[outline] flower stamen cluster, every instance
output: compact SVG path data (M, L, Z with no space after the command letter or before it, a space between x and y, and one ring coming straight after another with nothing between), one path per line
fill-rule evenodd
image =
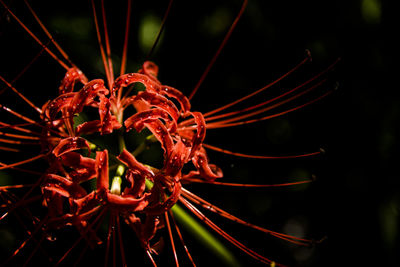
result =
M55 228L72 225L81 231L88 225L88 220L102 207L118 212L136 231L143 246L149 247L149 242L156 231L158 223L158 217L168 211L178 201L182 187L181 181L193 178L200 178L211 181L223 176L221 170L214 165L208 163L207 155L202 145L206 132L205 120L201 112L191 112L189 100L179 91L172 87L162 85L157 78L158 67L153 62L145 62L140 72L125 74L117 78L110 91L105 87L104 81L99 79L88 81L79 70L73 68L68 71L60 87L60 95L43 107L43 119L47 124L48 128L44 135L49 136L56 132L66 136L59 139L57 143L48 142L43 145L52 153L49 159L50 168L42 183L45 204L48 208L50 216L48 225ZM122 128L127 132L134 130L138 133L147 129L160 144L163 150L163 166L159 169L150 168L137 160L135 156L124 147L116 157L120 165L119 173L111 180L109 173L110 157L108 149L97 150L94 159L87 136L94 134L107 135L117 131L123 140ZM98 109L99 118L78 124L74 123L74 118L88 108ZM142 83L146 89L132 96L119 98L118 90L136 83ZM178 126L178 120L184 120L188 118L193 119L195 127L191 130L181 130ZM91 180L96 180L96 187L91 191L86 190L81 184ZM126 119L123 118L124 112L129 106L133 106L137 112ZM190 162L194 163L195 169L186 174L182 173L183 166ZM74 91L77 82L83 83L83 87L79 91ZM152 183L151 189L146 188L146 180ZM121 183L127 184L121 191ZM91 241L97 241L97 237L93 236ZM146 229L146 233L142 233L139 229ZM179 109L174 103L179 103ZM65 205L69 208L66 212Z

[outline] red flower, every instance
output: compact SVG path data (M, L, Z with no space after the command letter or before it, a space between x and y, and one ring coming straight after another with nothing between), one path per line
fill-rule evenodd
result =
M205 183L249 187L266 187L271 185L232 184L218 181L223 177L222 170L208 159L206 148L229 154L253 158L277 158L266 156L245 154L232 152L204 143L207 129L229 127L256 122L279 116L306 106L327 95L330 91L303 104L270 114L266 113L304 95L324 82L320 77L333 66L296 87L262 103L238 110L222 113L227 109L265 90L297 69L310 59L309 55L294 68L276 81L245 97L207 113L192 111L190 101L206 76L243 12L247 1L244 1L241 9L226 37L189 98L176 88L162 84L158 79L158 65L147 60L138 72L124 74L114 79L112 63L109 53L109 43L105 25L105 48L102 44L94 2L92 2L97 31L107 78L106 83L101 79L90 80L74 65L58 58L44 45L36 40L67 70L59 88L59 96L47 102L42 108L38 108L2 77L3 82L21 98L38 111L41 120L35 121L0 104L1 109L25 121L28 125L14 125L1 122L1 126L9 130L25 132L27 136L1 132L3 143L22 144L27 140L33 140L41 145L41 153L37 156L14 163L1 164L0 170L13 168L41 158L46 158L49 166L27 193L18 200L8 191L19 186L1 186L0 193L7 209L0 219L4 219L11 212L25 205L30 199L34 189L40 187L42 204L47 210L47 215L35 223L35 229L13 254L10 260L41 230L46 236L61 229L73 226L80 234L79 240L57 261L62 262L79 241L85 239L90 248L106 242L106 261L107 265L111 237L116 240L115 225L120 239L122 263L126 265L120 230L120 220L133 229L141 244L154 264L153 255L158 253L161 241L155 236L162 227L168 229L176 263L177 259L170 220L173 216L173 207L179 203L228 241L255 259L267 264L276 265L272 261L249 248L227 233L203 214L197 207L202 207L240 224L300 245L309 245L312 241L272 231L249 223L215 206L184 188L186 183ZM136 158L149 143L158 142L163 151L161 168L151 167ZM132 133L149 133L145 142L135 148L126 146L125 137ZM97 229L108 213L110 219L107 238L102 240ZM145 89L135 94L130 94L131 86L141 83ZM86 112L97 116L82 122L78 120ZM111 143L103 144L106 136L113 136L117 139ZM320 154L315 152L284 157L289 158ZM283 186L311 182L309 180L278 185ZM183 241L179 228L172 219L179 238ZM10 14L22 24L4 3L0 0ZM188 258L194 263L185 245ZM1 147L2 150L12 150L7 147ZM31 170L18 169L27 173ZM115 166L118 170L112 175ZM94 187L87 186L91 181Z

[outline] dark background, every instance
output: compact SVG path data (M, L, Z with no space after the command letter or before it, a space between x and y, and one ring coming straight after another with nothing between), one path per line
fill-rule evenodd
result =
M395 155L399 147L398 136L399 99L394 94L398 86L395 82L395 32L390 30L395 20L389 1L372 0L336 1L272 1L250 0L245 12L229 41L192 101L192 109L205 112L236 99L264 86L289 70L304 58L306 48L311 51L313 61L262 95L244 105L251 105L279 94L279 90L294 87L319 73L340 58L334 70L325 75L327 82L312 93L285 106L291 108L311 100L338 85L338 90L313 105L281 117L249 125L209 131L205 142L237 152L264 155L289 155L317 151L320 147L326 151L325 155L300 159L260 160L239 158L214 152L209 152L210 160L224 170L226 181L250 183L275 183L291 181L316 175L317 181L307 186L270 189L236 189L207 185L189 185L189 189L213 203L250 222L278 231L297 234L316 239L327 237L323 242L311 248L298 247L210 215L218 225L261 254L278 262L294 266L399 266L399 235L398 228L400 198ZM175 1L160 42L150 58L160 67L159 80L189 94L217 49L224 35L240 8L241 1ZM84 1L49 2L31 1L33 7L75 64L91 79L104 78L89 4ZM1 75L11 81L41 49L1 8ZM32 66L15 85L39 105L55 95L65 71L45 53ZM133 1L132 22L128 60L128 72L137 71L151 47L141 44L140 32L146 20L160 22L169 1ZM114 63L120 60L123 37L125 13L123 1L107 2L106 6ZM185 239L199 266L220 262L217 258L187 233ZM20 1L10 1L10 5L16 13L45 43L48 39L44 36ZM229 248L244 265L250 266L259 264L226 242ZM19 105L2 94L1 103L18 109ZM89 253L87 262L100 262L104 255ZM161 256L161 265L173 265L168 256ZM127 260L139 265L143 261L141 257ZM179 258L186 260L181 250Z

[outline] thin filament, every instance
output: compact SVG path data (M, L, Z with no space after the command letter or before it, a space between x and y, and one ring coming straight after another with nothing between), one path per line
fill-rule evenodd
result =
M114 80L113 66L112 64L111 53L110 44L107 26L106 16L104 4L104 0L102 0L101 3L102 17L103 19L104 35L106 47L107 58L108 66L110 77L109 76L110 80L108 81L110 85L109 89L110 87L111 89L111 84L113 84Z
M147 56L147 58L150 58L154 51L160 39L162 33L164 29L166 21L170 12L170 10L172 6L173 0L170 0L166 11L163 18L159 31L155 40Z
M290 70L272 82L252 93L248 95L230 103L223 106L214 110L208 112L204 114L204 117L207 117L211 115L221 111L239 103L262 92L267 89L271 87L298 69L308 61L309 61L311 57L309 56L308 56L298 64Z
M111 88L111 82L110 84L111 78L110 71L107 63L106 56L102 42L97 15L96 12L94 0L91 0L92 7L93 11L93 17L94 19L97 36L98 42L100 49L101 54L104 67L107 79L109 88Z
M214 181L209 181L201 179L190 179L190 182L200 183L204 183L216 185L228 186L232 187L251 188L260 188L279 187L291 186L309 183L313 182L313 180L307 180L295 182L276 184L250 184L234 183L230 183Z
M68 70L69 68L67 65L52 52L41 42L37 36L32 33L24 23L20 20L18 18L8 7L3 1L4 0L0 0L0 3L6 8L9 13L20 25L26 31L27 31L30 36L41 46L45 49L47 53L57 61L64 69Z
M219 55L226 44L237 24L244 11L248 1L244 0L241 8L239 12L231 26L228 32L222 42L217 51L206 68L201 77L192 91L188 98L190 100L191 100L197 91L208 74L211 68L214 64Z
M165 211L164 216L168 231L171 243L171 245L174 257L175 263L176 266L179 267L179 264L176 251L175 245L174 241L170 224L168 216L168 212L166 212Z
M36 13L30 5L27 0L24 0L25 3L35 19L46 34L49 38L52 43L54 44L57 49L62 55L70 64L70 65L74 66L74 65L71 61L66 53L61 47L54 39L50 32L49 32L45 26L39 18Z
M129 32L130 26L131 8L131 0L128 0L127 3L126 23L125 28L125 33L123 50L121 66L120 73L120 75L123 75L125 73L127 57L128 48ZM120 92L123 91L120 89L118 93L121 94Z
M321 154L323 152L319 151L296 155L276 156L257 155L253 155L241 153L234 152L214 146L206 144L203 143L203 146L212 150L217 151L222 153L240 157L258 159L289 159L305 157L313 156Z

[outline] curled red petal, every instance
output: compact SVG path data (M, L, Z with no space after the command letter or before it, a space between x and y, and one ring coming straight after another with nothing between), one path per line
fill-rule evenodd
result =
M59 183L57 184L62 184L67 187L71 187L73 184L73 182L64 177L54 174L47 174L45 177L46 182L51 181L55 181Z
M129 182L130 186L127 186L124 191L124 195L128 195L136 198L141 196L145 190L146 187L145 182L146 180L144 175L142 175L135 173L130 169L128 169L125 175L126 180Z
M170 154L172 150L174 145L173 140L168 130L161 121L157 120L147 123L145 123L145 125L152 133L161 144L162 147L164 151L164 158L166 158Z
M59 157L66 153L76 150L84 148L86 148L89 150L89 154L90 154L90 150L89 143L84 139L80 137L67 137L69 138L62 139L56 147L54 148L52 153L57 157Z
M122 88L130 85L136 83L142 83L146 88L147 89L154 91L159 91L160 84L156 82L151 78L147 75L142 74L138 73L129 73L120 76L116 79L111 90L112 97L116 97L116 92Z
M106 200L108 204L113 205L117 208L126 210L130 212L141 211L148 205L148 193L146 193L140 198L136 198L128 196L123 196L110 193L107 193L107 198Z
M62 165L70 167L75 169L68 174L75 183L79 183L93 178L96 177L95 160L91 158L85 157L84 157L78 153L74 152L70 152L63 155L62 156Z
M203 148L195 153L195 155L192 159L192 161L195 166L197 170L198 171L193 171L189 172L189 174L183 176L182 180L189 180L193 178L197 178L201 179L212 180L223 177L223 174L221 169L215 165L213 164L209 164L208 161L206 154Z
M126 165L128 166L133 173L144 176L146 178L153 179L154 175L154 173L153 172L138 161L136 159L132 154L125 149L121 152L121 153L117 158Z
M101 200L98 195L96 191L92 191L92 192L80 198L74 199L72 200L73 210L72 210L75 214L84 213L89 211L99 206Z
M62 155L62 163L66 166L74 168L89 168L94 169L95 167L95 160L91 158L85 157L75 152L69 152L69 153Z
M80 198L86 195L86 192L82 187L68 179L64 177L58 175L52 174L47 174L45 180L46 178L45 187L44 185L42 189L54 192L62 196L67 198L71 197L76 198Z
M75 83L79 80L82 84L86 84L87 83L87 79L81 71L75 67L73 67L69 69L68 68L67 72L64 77L59 88L59 91L60 95L63 94L68 93L73 91Z
M168 131L171 132L175 132L177 128L176 120L172 120L167 112L163 110L158 108L154 108L154 109L147 110L140 112L137 113L126 119L124 123L127 131L131 130L133 127L138 132L142 131L144 127L146 122L150 122L154 120L161 119L163 119L168 125Z
M181 184L178 180L178 182L174 182L171 194L163 201L161 203L159 197L158 197L158 201L155 201L155 203L151 205L147 206L145 210L146 214L158 215L162 214L170 209L178 200L180 196L181 190ZM151 191L151 193L156 195L156 196L163 196L163 192L160 189L161 184L155 183ZM157 176L155 179L157 180Z
M97 177L97 190L99 193L103 193L108 191L109 187L109 173L108 168L108 152L109 151L106 150L102 151L97 151L96 154L96 168L95 166Z
M92 121L84 122L76 127L76 133L77 135L88 134L94 133L99 131L101 126L101 124L100 120L94 120Z
M57 113L61 111L64 108L69 106L76 93L70 92L72 93L67 93L59 96L50 102L48 104L45 109L43 109L47 116L50 121L53 121L56 117Z
M164 110L169 113L169 114L173 119L177 121L179 117L179 112L177 108L173 102L169 100L165 97L157 93L148 91L146 90L147 91L142 91L137 94L133 99L134 102L139 101L143 101L147 103L148 105L160 108Z
M92 121L84 122L76 127L76 134L78 135L89 134L97 132L101 132L102 128L102 124L100 120L94 120ZM122 127L120 123L117 121L116 117L112 115L111 117L111 121L109 121L109 123L112 129L111 132L114 130L118 129Z
M199 112L191 112L191 114L194 118L197 126L196 130L196 134L192 136L192 147L190 157L192 157L196 152L197 151L204 140L206 133L206 124L203 115Z
M190 110L191 106L191 105L188 98L182 93L178 90L172 87L163 85L161 88L160 94L161 93L167 95L167 96L175 99L179 102L183 114L187 113Z
M139 70L139 73L143 73L143 74L151 76L155 78L158 76L158 71L159 69L157 65L153 62L149 61L145 61L143 64L142 69Z
M157 229L158 226L160 222L158 216L155 216L147 215L144 224L142 225L139 238L142 244L142 246L146 248L147 250L149 247L149 241L155 236Z
M100 133L103 135L104 134L108 134L112 133L113 130L112 117L110 110L110 102L108 98L107 98L103 95L101 95L100 98L99 112L101 125L101 129Z
M45 190L46 190L67 198L71 197L71 193L65 188L61 185L57 184L47 184L47 185L42 187L44 191Z
M70 178L76 183L80 183L85 181L90 180L96 177L96 172L93 167L93 169L86 168L82 168L80 169L72 170L69 174Z
M179 174L183 167L185 163L189 162L190 147L186 146L186 144L179 139L178 141L173 148L173 149L167 160L166 159L165 164L163 168L163 173L170 176L174 177Z
M143 101L133 101L134 99L134 97L132 97L128 100L130 101L127 101L127 105L130 104L132 104L138 113L139 112L145 111L150 109L150 105L147 103Z
M96 95L100 94L108 94L108 90L104 87L104 81L100 79L96 79L89 82L80 90L75 94L68 108L69 110L70 115L77 114L75 113L80 113L83 109L83 107L89 105L93 100Z

